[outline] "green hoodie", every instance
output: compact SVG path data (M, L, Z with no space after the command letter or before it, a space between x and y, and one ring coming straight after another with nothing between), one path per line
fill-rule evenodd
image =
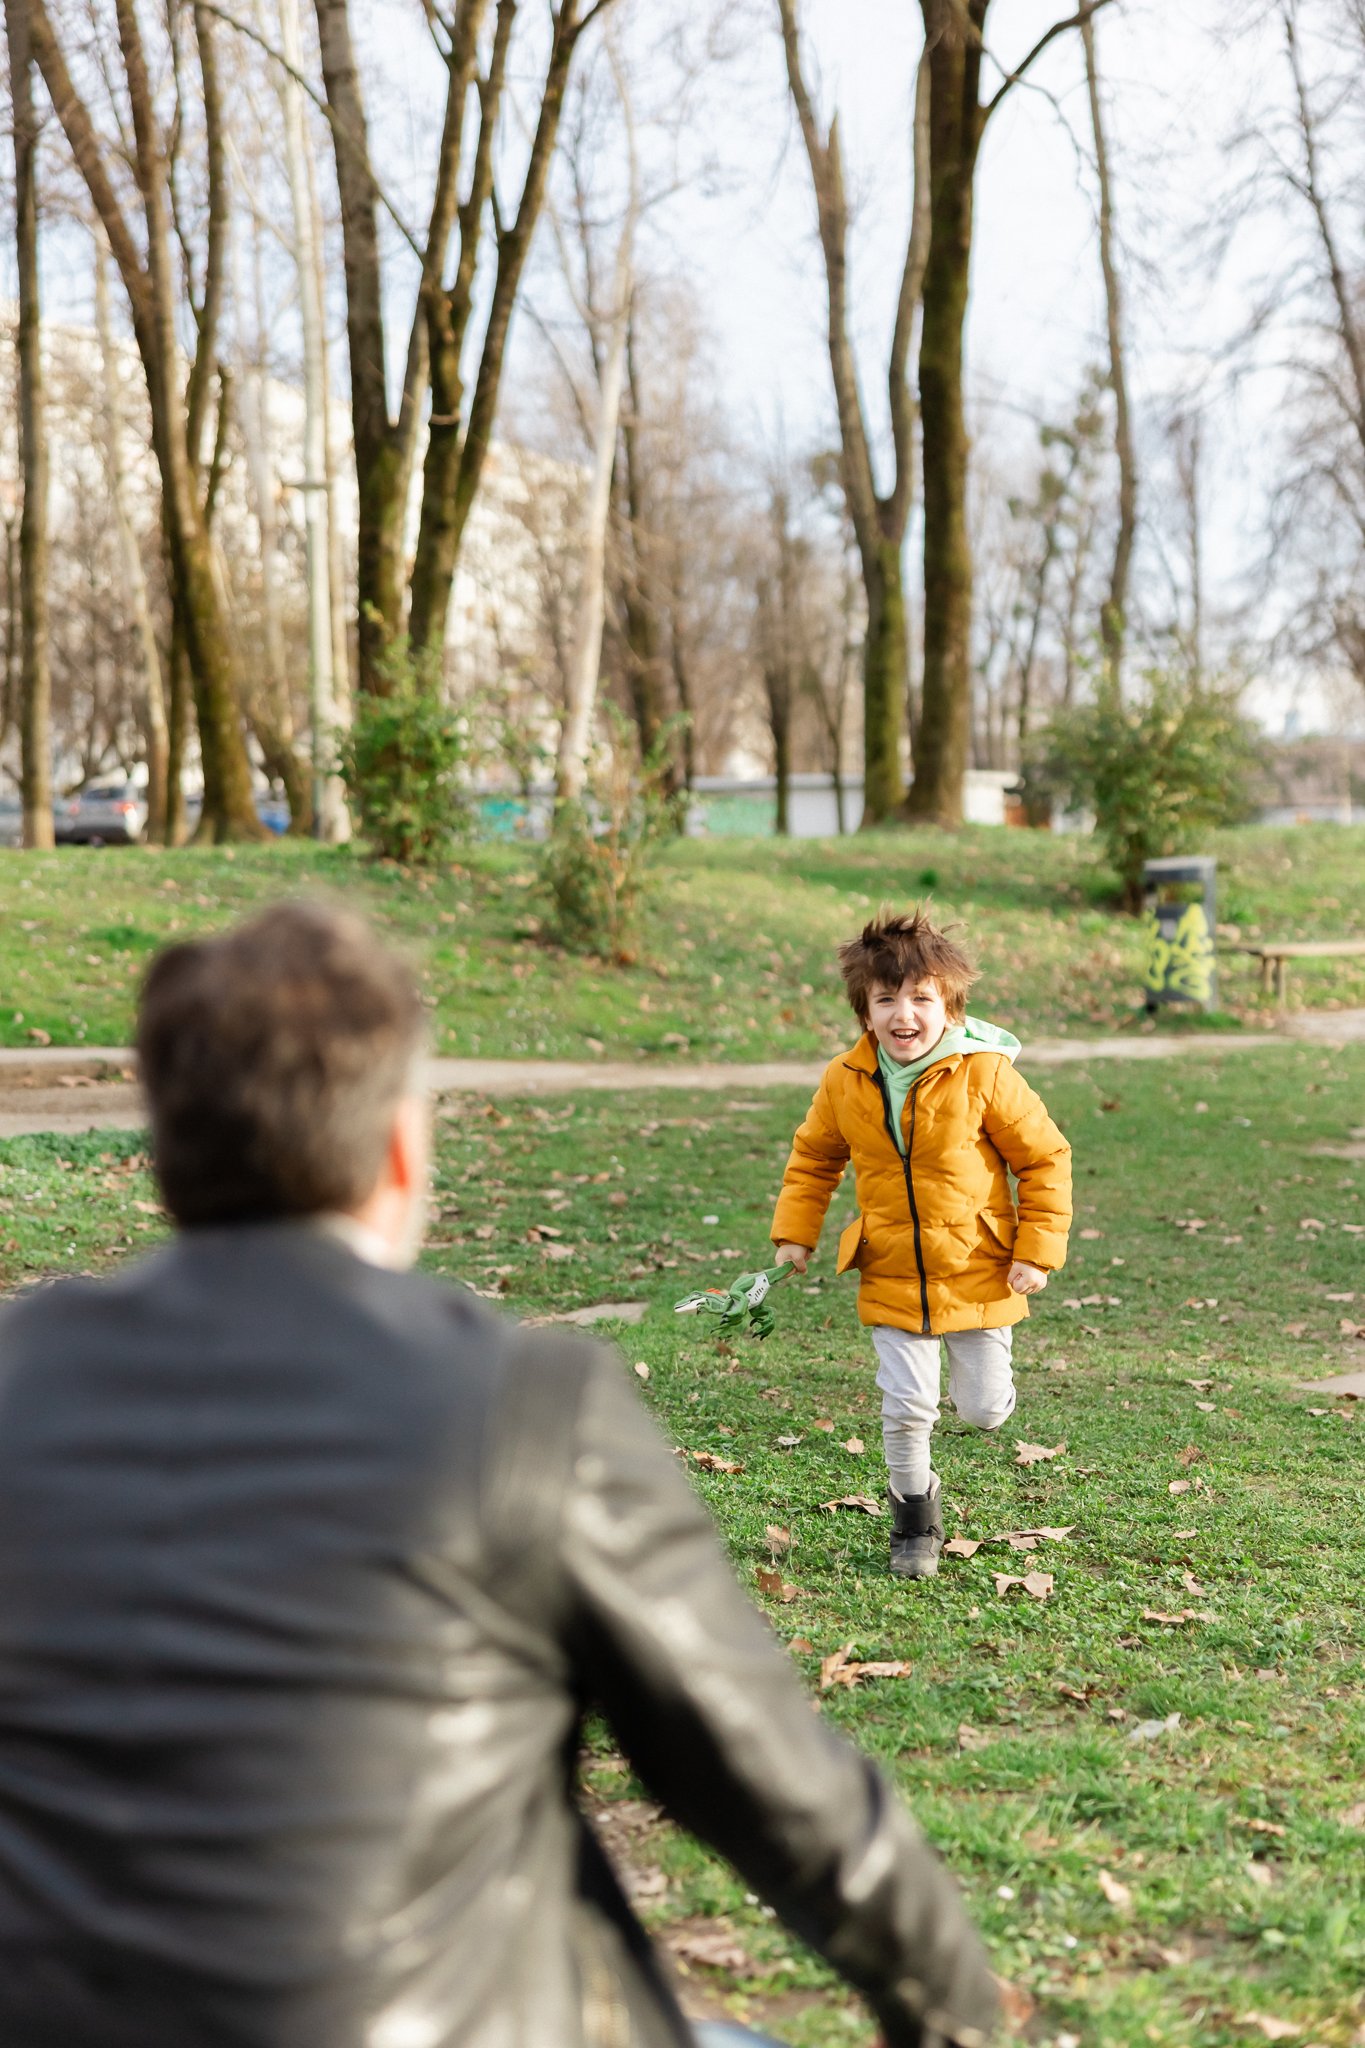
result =
M898 1147L903 1154L906 1149L902 1123L904 1105L912 1085L931 1066L953 1055L989 1052L1001 1054L1013 1062L1021 1048L1019 1039L1007 1030L968 1015L960 1024L950 1024L931 1051L917 1059L903 1064L892 1059L881 1045L877 1044L878 1065L885 1084L891 1112L891 1122Z

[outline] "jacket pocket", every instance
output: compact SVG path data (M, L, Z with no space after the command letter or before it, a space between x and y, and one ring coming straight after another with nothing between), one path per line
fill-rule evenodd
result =
M836 1271L837 1275L857 1266L863 1242L864 1218L860 1213L841 1233L838 1244Z
M979 1219L987 1249L997 1248L1012 1257L1017 1231L1017 1216L1013 1211L1006 1213L981 1211Z

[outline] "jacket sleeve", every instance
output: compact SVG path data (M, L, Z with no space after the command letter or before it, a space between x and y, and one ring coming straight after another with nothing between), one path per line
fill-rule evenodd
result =
M702 1505L615 1361L603 1362L584 1391L575 1474L565 1502L561 1555L570 1576L572 1661L580 1683L605 1714L638 1774L673 1817L724 1855L795 1931L869 2000L890 2048L980 2048L997 2015L995 1983L956 1887L874 1766L822 1723L764 1619L743 1594Z
M1064 1266L1072 1212L1071 1148L1040 1099L1009 1062L1002 1058L983 1121L986 1134L1018 1180L1018 1227L1014 1249L1015 1259L1051 1272Z
M774 1243L800 1243L812 1249L817 1245L827 1209L850 1157L850 1148L837 1123L826 1074L820 1083L807 1114L794 1137L772 1223L771 1234Z

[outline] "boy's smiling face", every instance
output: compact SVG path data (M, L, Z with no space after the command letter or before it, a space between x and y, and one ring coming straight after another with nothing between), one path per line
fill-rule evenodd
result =
M907 977L898 989L875 983L869 999L868 1024L879 1044L895 1062L906 1064L927 1055L942 1037L948 1023L945 1000L937 982L931 976L918 979Z

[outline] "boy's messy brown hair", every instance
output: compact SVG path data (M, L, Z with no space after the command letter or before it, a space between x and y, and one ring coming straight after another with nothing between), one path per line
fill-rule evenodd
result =
M870 998L876 986L898 989L904 980L935 980L943 996L950 1023L962 1022L968 992L978 972L962 949L919 907L902 914L883 906L859 935L838 947L837 955L850 1005L863 1027L867 1026Z

